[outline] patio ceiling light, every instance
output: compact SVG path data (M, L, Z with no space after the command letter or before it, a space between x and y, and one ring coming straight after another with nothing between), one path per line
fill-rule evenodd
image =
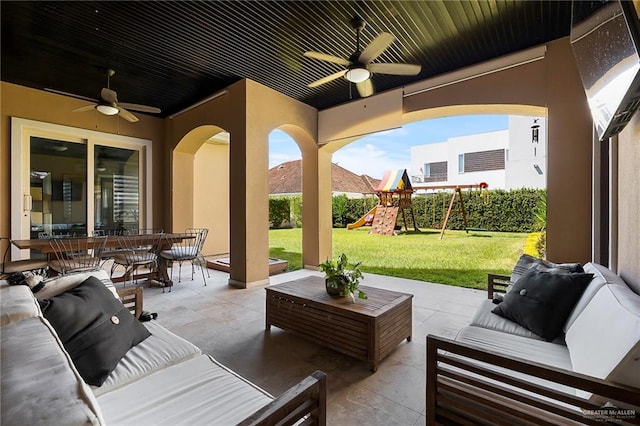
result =
M345 78L349 81L353 83L360 83L370 78L371 72L365 67L361 65L358 65L350 69L349 69L345 75Z
M118 114L119 110L117 107L107 104L98 104L96 107L97 110L102 113L109 116Z

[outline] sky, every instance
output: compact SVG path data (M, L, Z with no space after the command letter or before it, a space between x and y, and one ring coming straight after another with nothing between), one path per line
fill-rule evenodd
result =
M410 147L414 146L441 142L445 142L448 138L508 129L508 115L466 115L431 119L408 124L403 127L369 135L357 140L334 153L332 161L358 175L365 174L375 178L382 178L386 170L397 169L410 169ZM275 130L270 134L269 159L269 167L271 168L285 162L300 159L302 154L293 139L284 132L279 130Z

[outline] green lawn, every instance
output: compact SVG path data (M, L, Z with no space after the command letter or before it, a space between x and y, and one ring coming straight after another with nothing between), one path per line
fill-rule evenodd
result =
M483 232L447 231L443 239L439 240L439 231L429 230L418 233L402 233L396 236L368 235L369 228L362 228L354 230L333 229L333 256L337 257L342 252L346 253L351 262L362 261L362 270L366 272L445 284L484 289L486 288L487 272L509 274L514 264L522 253L528 234L518 233ZM270 256L288 260L290 270L301 269L301 229L270 230Z

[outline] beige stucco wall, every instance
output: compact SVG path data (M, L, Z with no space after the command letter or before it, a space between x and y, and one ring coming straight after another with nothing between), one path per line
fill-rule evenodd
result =
M24 87L1 81L0 89L0 236L10 236L10 175L11 171L10 158L11 132L10 118L15 117L103 132L151 140L153 144L153 188L152 223L147 227L165 227L168 216L164 207L165 195L162 182L167 174L163 167L164 161L163 120L137 113L140 122L132 123L116 116L108 117L96 111L89 111L81 113L71 113L73 109L87 105L87 102L47 92Z
M195 227L203 227L209 229L209 233L203 249L205 255L229 254L229 146L225 144L217 144L205 143L196 153L194 160L193 214L193 222Z
M640 112L636 112L632 120L620 134L618 141L618 231L618 272L640 295L640 174L639 170L640 162Z

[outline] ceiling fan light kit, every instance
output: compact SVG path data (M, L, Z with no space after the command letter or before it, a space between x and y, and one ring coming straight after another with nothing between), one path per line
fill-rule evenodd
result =
M367 80L371 77L371 72L363 67L353 67L346 72L345 77L347 80L353 83L360 83Z
M104 104L99 104L94 108L100 112L104 114L109 116L118 114L119 110L119 109L113 106Z

